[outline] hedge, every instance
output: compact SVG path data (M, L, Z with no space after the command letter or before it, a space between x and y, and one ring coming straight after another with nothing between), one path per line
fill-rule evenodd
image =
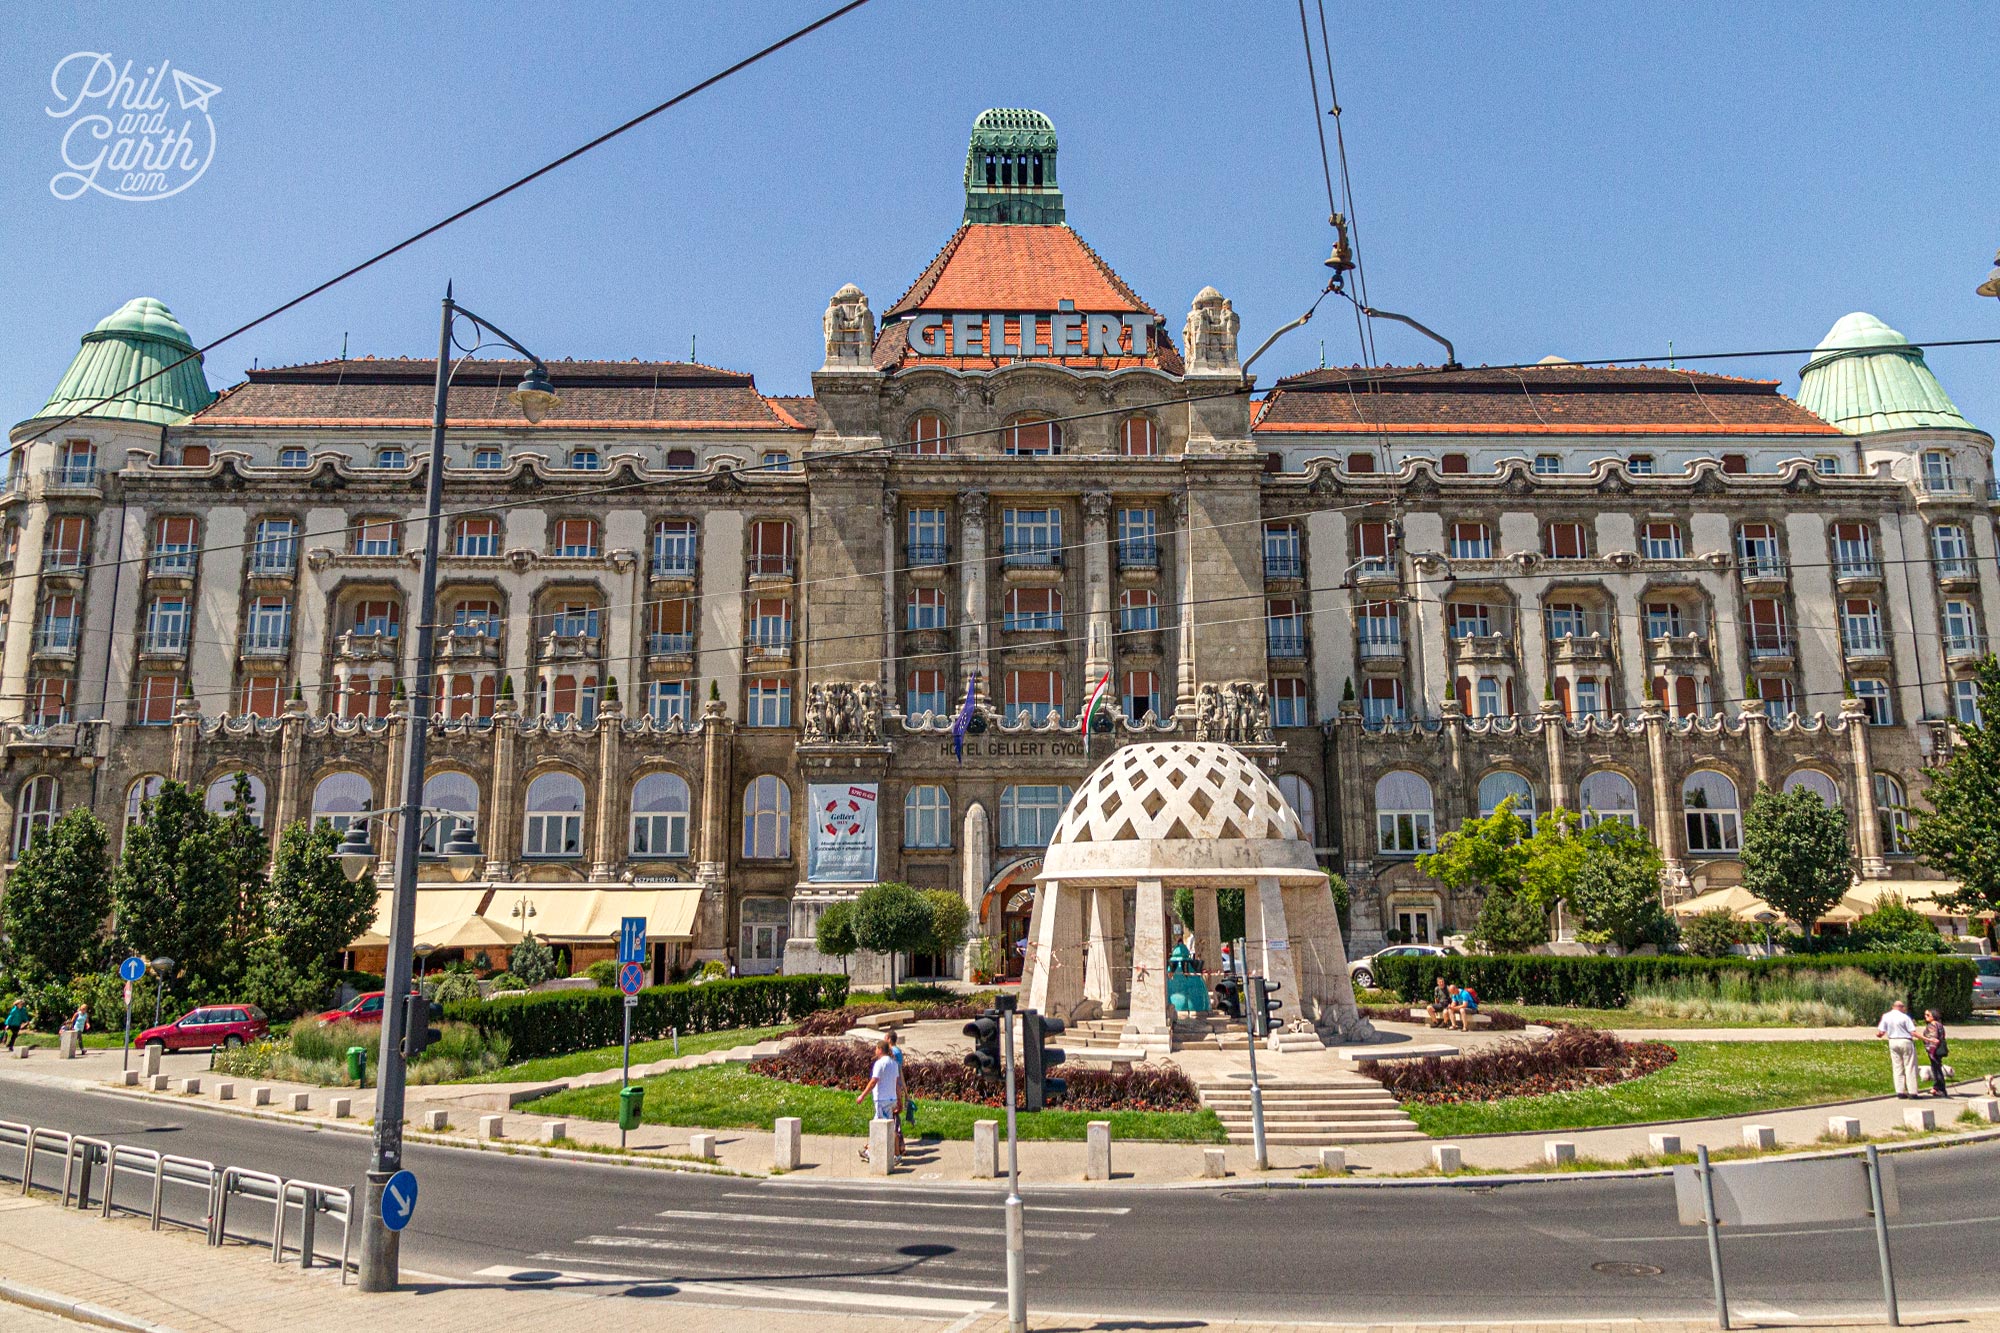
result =
M793 1023L816 1011L845 1004L848 980L840 975L810 974L717 980L643 989L632 1012L633 1040L657 1040L675 1029L684 1034ZM619 1044L623 1036L624 995L613 989L565 989L481 1001L469 1000L446 1005L445 1017L509 1039L513 1061L542 1058Z
M1976 965L1962 955L1861 954L1795 955L1773 959L1633 956L1468 955L1378 957L1373 964L1377 983L1412 1003L1429 999L1435 978L1442 975L1449 984L1470 984L1488 1004L1517 1001L1535 1005L1612 1009L1623 1008L1636 987L1682 977L1714 977L1724 973L1794 972L1833 968L1855 968L1904 992L1913 1014L1934 1007L1946 1020L1957 1021L1970 1017Z

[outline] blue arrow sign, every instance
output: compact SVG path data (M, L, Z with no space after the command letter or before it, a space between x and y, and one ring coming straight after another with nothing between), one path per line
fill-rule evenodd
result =
M121 961L117 974L126 982L135 982L143 977L147 970L147 963L142 957L132 956Z
M399 1232L407 1226L413 1215L418 1196L418 1181L411 1171L404 1169L395 1173L385 1185L381 1205L384 1225L392 1231Z
M647 919L643 917L623 917L621 923L618 960L621 964L642 963L645 958L647 930Z

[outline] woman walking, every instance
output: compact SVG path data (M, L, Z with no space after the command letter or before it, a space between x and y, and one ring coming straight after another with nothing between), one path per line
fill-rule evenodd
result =
M1948 1053L1948 1043L1945 1028L1937 1011L1928 1008L1925 1012L1925 1025L1921 1033L1921 1040L1928 1058L1933 1087L1931 1095L1937 1097L1948 1096L1944 1060Z

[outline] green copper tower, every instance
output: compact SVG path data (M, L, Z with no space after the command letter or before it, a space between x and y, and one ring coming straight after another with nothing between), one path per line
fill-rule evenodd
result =
M985 110L977 117L972 131L965 172L966 202L964 223L1060 224L1065 221L1064 201L1057 180L1057 139L1052 123L1042 113L1029 109L1005 108Z

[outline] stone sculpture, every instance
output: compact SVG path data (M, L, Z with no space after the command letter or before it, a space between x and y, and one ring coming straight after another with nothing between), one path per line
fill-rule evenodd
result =
M866 296L859 288L850 283L838 290L831 299L823 319L827 367L867 366L871 359L875 333L875 321Z
M1210 286L1204 288L1195 298L1184 327L1184 350L1188 369L1236 369L1238 360L1238 335L1240 319L1226 298Z

